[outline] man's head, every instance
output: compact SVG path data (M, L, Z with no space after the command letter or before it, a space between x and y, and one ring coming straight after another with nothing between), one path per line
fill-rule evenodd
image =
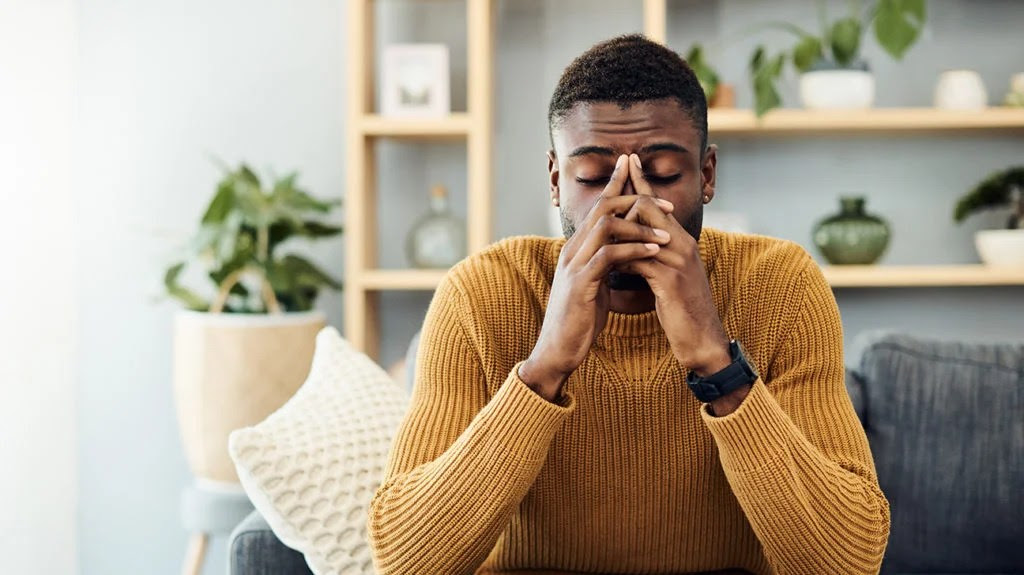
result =
M644 172L656 196L671 201L675 207L674 216L695 240L700 237L704 201L714 196L716 149L707 145L707 105L705 96L694 73L678 54L639 35L627 35L599 43L574 60L563 73L551 99L548 117L552 149L548 153L550 192L560 207L564 234L569 238L586 216L607 183L618 155L635 153L640 156ZM624 194L636 193L628 182Z

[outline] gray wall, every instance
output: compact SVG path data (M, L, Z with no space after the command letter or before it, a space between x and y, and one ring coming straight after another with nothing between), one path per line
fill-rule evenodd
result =
M161 270L177 241L190 231L217 177L209 155L283 170L296 167L312 192L338 197L343 191L345 87L343 2L336 0L275 1L191 0L169 3L79 0L78 214L81 226L79 420L80 563L83 574L170 573L177 571L186 539L177 516L177 494L189 479L177 434L170 385L170 324L175 305L155 302ZM869 208L888 217L895 228L894 244L884 263L975 262L971 236L984 217L959 228L949 218L953 199L989 171L1024 159L1024 139L992 136L924 137L721 139L720 190L714 206L755 215L754 230L806 242L814 220L833 211L840 192L868 194ZM499 3L495 227L498 236L548 232L545 160L547 99L562 68L579 52L609 35L641 29L640 3L605 0L510 0ZM965 65L982 71L994 101L1004 93L1010 72L1024 70L1024 2L933 0L927 36L899 66L867 49L878 75L881 105L926 105L938 70ZM848 335L881 326L949 336L993 337L1021 335L1021 288L842 291L838 295ZM457 145L434 146L381 143L381 253L384 267L404 267L404 232L426 206L427 190L436 181L449 185L460 212L465 213L464 149ZM722 0L715 2L671 1L670 46L684 51L690 38L732 37L751 21L771 17L814 21L801 1ZM465 108L465 44L461 3L379 2L383 41L445 41L452 45L454 107ZM429 294L396 293L383 296L383 364L400 357L429 300ZM749 103L743 70L752 40L745 37L710 51L727 79L739 84L740 104ZM344 268L340 241L319 247L318 258L339 273ZM331 323L341 325L340 296L322 299ZM223 571L223 541L216 543L207 573ZM796 106L791 80L785 92L788 104Z

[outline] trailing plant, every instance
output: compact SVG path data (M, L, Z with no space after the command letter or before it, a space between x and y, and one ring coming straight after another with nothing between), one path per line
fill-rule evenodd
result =
M190 310L253 313L310 310L321 288L342 289L342 284L304 257L284 250L283 245L295 238L314 240L336 236L342 233L342 228L322 220L341 200L318 200L297 186L297 173L292 173L275 180L272 186L264 188L255 172L243 163L236 169L227 169L201 219L199 229L187 247L185 258L169 267L164 275L164 284L168 295L180 301ZM190 266L201 267L214 287L215 296L210 300L180 283L182 273Z
M969 192L959 199L954 210L954 219L958 224L969 216L982 210L1009 207L1011 212L1007 224L1007 229L1019 229L1024 228L1024 166L1010 168L993 174L981 182Z
M926 16L924 0L879 0L870 4L865 11L860 0L850 0L848 14L844 17L830 22L827 15L824 0L817 0L821 31L816 35L796 25L786 22L771 22L762 27L782 30L796 35L797 43L793 48L770 57L763 46L758 46L751 57L750 70L755 99L755 110L758 116L782 104L776 85L787 61L791 61L797 72L804 73L815 68L866 69L866 65L859 59L865 29L873 29L876 40L893 58L900 59L917 40L923 28Z

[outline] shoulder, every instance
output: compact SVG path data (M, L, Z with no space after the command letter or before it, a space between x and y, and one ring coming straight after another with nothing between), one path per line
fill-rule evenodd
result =
M516 292L525 291L535 292L544 290L550 286L564 239L536 236L517 236L501 240L466 258L451 269L446 278L458 288L466 298L472 300L495 295L511 295Z
M802 284L821 276L820 270L810 254L797 242L763 235L728 232L709 228L703 231L701 239L703 255L711 259L710 266L716 276L728 283L755 283L765 287L781 283L793 283Z

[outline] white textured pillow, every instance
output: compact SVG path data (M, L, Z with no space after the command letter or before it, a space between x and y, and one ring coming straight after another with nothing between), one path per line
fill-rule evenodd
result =
M286 404L258 425L234 431L230 436L229 449L245 491L281 542L303 553L315 575L356 574L373 575L374 569L366 535L366 510L382 478L390 444L408 404L404 391L373 361L350 346L334 328L327 327L318 334L311 371L305 383Z

